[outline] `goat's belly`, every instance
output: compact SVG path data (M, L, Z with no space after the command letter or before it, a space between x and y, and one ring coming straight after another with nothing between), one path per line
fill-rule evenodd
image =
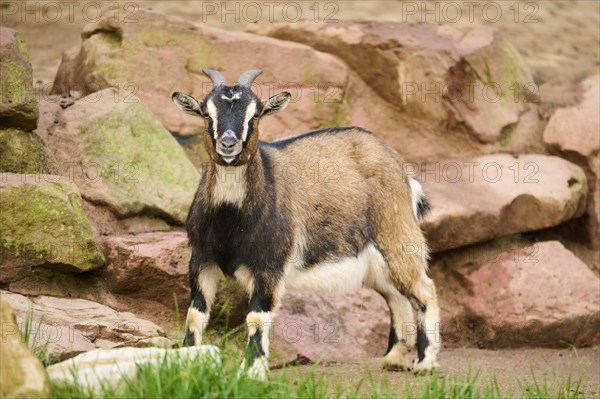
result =
M306 267L297 264L288 266L285 281L286 288L301 290L321 292L345 292L354 291L360 288L364 283L370 286L372 281L379 280L385 272L385 263L381 254L377 248L373 245L369 245L354 257L348 257L333 261L329 261Z

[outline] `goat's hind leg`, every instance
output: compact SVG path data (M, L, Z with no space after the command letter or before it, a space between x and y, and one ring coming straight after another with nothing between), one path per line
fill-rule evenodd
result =
M387 350L383 359L384 362L383 367L389 370L411 370L412 366L412 360L410 353L415 344L416 338L416 327L413 310L410 303L390 282L381 287L376 290L383 296L387 303L390 311L390 332Z
M414 286L410 297L410 301L417 314L417 357L414 362L414 373L425 372L438 367L437 356L441 344L439 314L439 307L435 287L433 281L423 272L421 276Z
M416 341L416 328L413 310L409 301L397 288L391 278L389 265L380 251L373 257L369 266L369 271L364 282L369 287L373 289L383 296L387 303L390 311L390 331L388 347L384 357L384 368L392 370L410 370L412 366L412 358L409 354Z
M397 364L399 359L405 361L408 351L416 339L417 351L417 359L413 363L414 372L421 372L438 367L437 356L441 344L439 330L439 310L434 283L427 275L426 251L409 251L400 246L389 245L386 258L388 267L386 285L394 287L392 298L399 302L395 305L387 298L393 315L400 315L394 321L394 327L398 336L404 338L405 342L400 339L385 357L387 364ZM416 329L411 311L407 311L409 302L417 316ZM401 326L397 327L400 320Z

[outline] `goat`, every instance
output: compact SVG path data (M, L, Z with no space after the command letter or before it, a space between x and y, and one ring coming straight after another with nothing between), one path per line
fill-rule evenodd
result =
M212 79L213 89L202 101L176 91L172 96L174 103L184 112L204 118L206 127L204 137L210 160L189 211L186 226L192 250L189 271L192 302L189 309L185 345L200 344L215 296L221 272L241 282L249 297L249 312L246 319L248 331L248 365L253 376L263 380L268 373L269 327L286 288L316 290L333 292L353 290L365 285L374 289L386 299L391 314L391 326L384 366L418 372L438 367L436 359L440 347L439 326L439 310L434 282L427 276L427 246L418 222L429 207L420 182L403 174L403 161L396 152L367 130L355 127L318 130L274 142L260 142L258 130L260 118L286 109L291 99L290 93L284 92L262 101L251 91L251 84L262 71L252 70L243 73L235 85L229 87L219 71L204 69L204 73ZM408 357L416 342L417 358L412 363ZM416 313L416 335L413 308Z

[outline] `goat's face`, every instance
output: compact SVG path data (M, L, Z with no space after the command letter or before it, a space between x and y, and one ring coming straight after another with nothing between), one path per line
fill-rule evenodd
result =
M220 165L230 165L234 166L243 165L255 155L258 149L258 122L261 117L275 113L284 109L289 103L291 95L286 92L278 94L262 102L252 91L247 77L244 81L244 74L234 86L225 86L224 79L218 80L223 76L214 71L204 71L213 79L214 89L200 102L191 96L177 92L173 93L172 98L175 104L184 112L204 118L206 127L205 134L206 146L212 161ZM261 71L248 71L255 74L252 81Z

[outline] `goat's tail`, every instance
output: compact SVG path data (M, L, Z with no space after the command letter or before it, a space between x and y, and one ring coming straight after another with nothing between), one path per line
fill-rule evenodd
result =
M409 183L411 191L411 199L413 212L415 216L419 221L423 220L424 216L430 211L431 207L425 192L421 183L417 179L413 178L409 178Z

